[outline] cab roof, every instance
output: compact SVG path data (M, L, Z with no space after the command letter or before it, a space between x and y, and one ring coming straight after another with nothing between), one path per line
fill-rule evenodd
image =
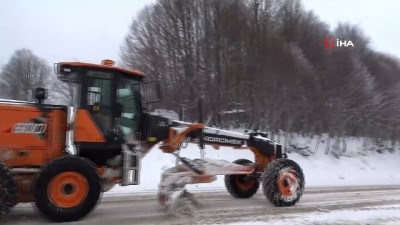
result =
M66 65L78 67L84 67L101 69L112 70L128 74L134 76L144 76L144 73L138 70L127 69L119 67L107 65L97 64L92 63L76 62L61 62L58 64L62 65Z

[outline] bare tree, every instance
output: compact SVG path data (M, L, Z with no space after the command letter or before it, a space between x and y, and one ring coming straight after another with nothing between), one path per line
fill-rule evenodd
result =
M37 87L47 87L51 70L46 61L34 55L32 51L28 49L22 49L15 51L8 63L4 66L1 78L2 82L1 81L0 87L3 92L4 97L17 100L30 100L32 91Z

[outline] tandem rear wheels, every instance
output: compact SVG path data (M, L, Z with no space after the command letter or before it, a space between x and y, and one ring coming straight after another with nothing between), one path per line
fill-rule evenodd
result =
M225 175L225 185L229 193L236 198L250 198L256 193L261 183L265 197L273 204L278 207L287 206L291 206L297 203L303 194L305 182L303 171L297 163L292 160L284 158L280 158L270 163L264 173L260 178L256 178L245 175ZM251 160L244 159L240 159L233 162L241 165L252 164Z
M65 156L65 157L55 160L46 165L36 177L34 187L33 193L35 201L35 205L44 216L51 220L59 222L74 221L80 219L85 216L93 210L99 201L101 190L101 182L94 165L89 161L83 158L74 156Z
M11 173L11 171L7 166L0 162L0 219L2 219L5 215L9 213L12 207L15 205L16 201L17 189L15 181Z

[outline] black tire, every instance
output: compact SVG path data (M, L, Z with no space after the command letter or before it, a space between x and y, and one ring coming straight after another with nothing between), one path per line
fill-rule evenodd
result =
M95 207L100 199L101 189L101 181L94 165L89 160L75 156L67 156L53 161L46 165L37 176L35 182L33 194L35 199L35 205L44 216L51 220L59 222L63 222L79 220L91 212Z
M303 171L297 163L292 160L282 158L284 159L278 159L274 161L268 166L264 175L262 185L264 194L269 201L273 204L278 207L289 206L296 204L300 199L304 191L304 187L305 183Z
M247 177L247 175L225 175L224 179L226 188L231 195L236 198L249 198L253 196L257 191L259 189L260 183L256 178L249 180L245 180L243 179ZM250 160L244 159L239 159L233 162L240 165L253 164Z
M1 163L0 164L0 219L2 218L9 213L11 209L16 203L17 192L17 188L16 183L12 176L11 171L5 164Z

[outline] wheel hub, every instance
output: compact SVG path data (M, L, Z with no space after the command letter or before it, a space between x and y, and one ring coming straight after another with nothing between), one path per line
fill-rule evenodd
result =
M289 181L290 182L289 180L285 179L283 182L284 187L288 187L290 185Z
M48 189L49 198L52 203L58 207L63 208L69 208L77 206L83 202L86 198L88 194L89 190L88 182L86 178L81 174L77 172L63 172L54 177L49 184Z
M255 181L251 179L246 179L246 176L241 176L243 177L238 176L236 180L237 185L241 187L242 189L246 190L250 189L254 185Z
M75 187L71 184L66 184L64 187L63 193L67 195L71 195L75 190Z
M297 194L296 193L296 192L299 186L299 182L297 176L297 174L292 170L283 170L285 171L281 171L281 172L278 179L278 188L281 195L285 197L291 197Z

